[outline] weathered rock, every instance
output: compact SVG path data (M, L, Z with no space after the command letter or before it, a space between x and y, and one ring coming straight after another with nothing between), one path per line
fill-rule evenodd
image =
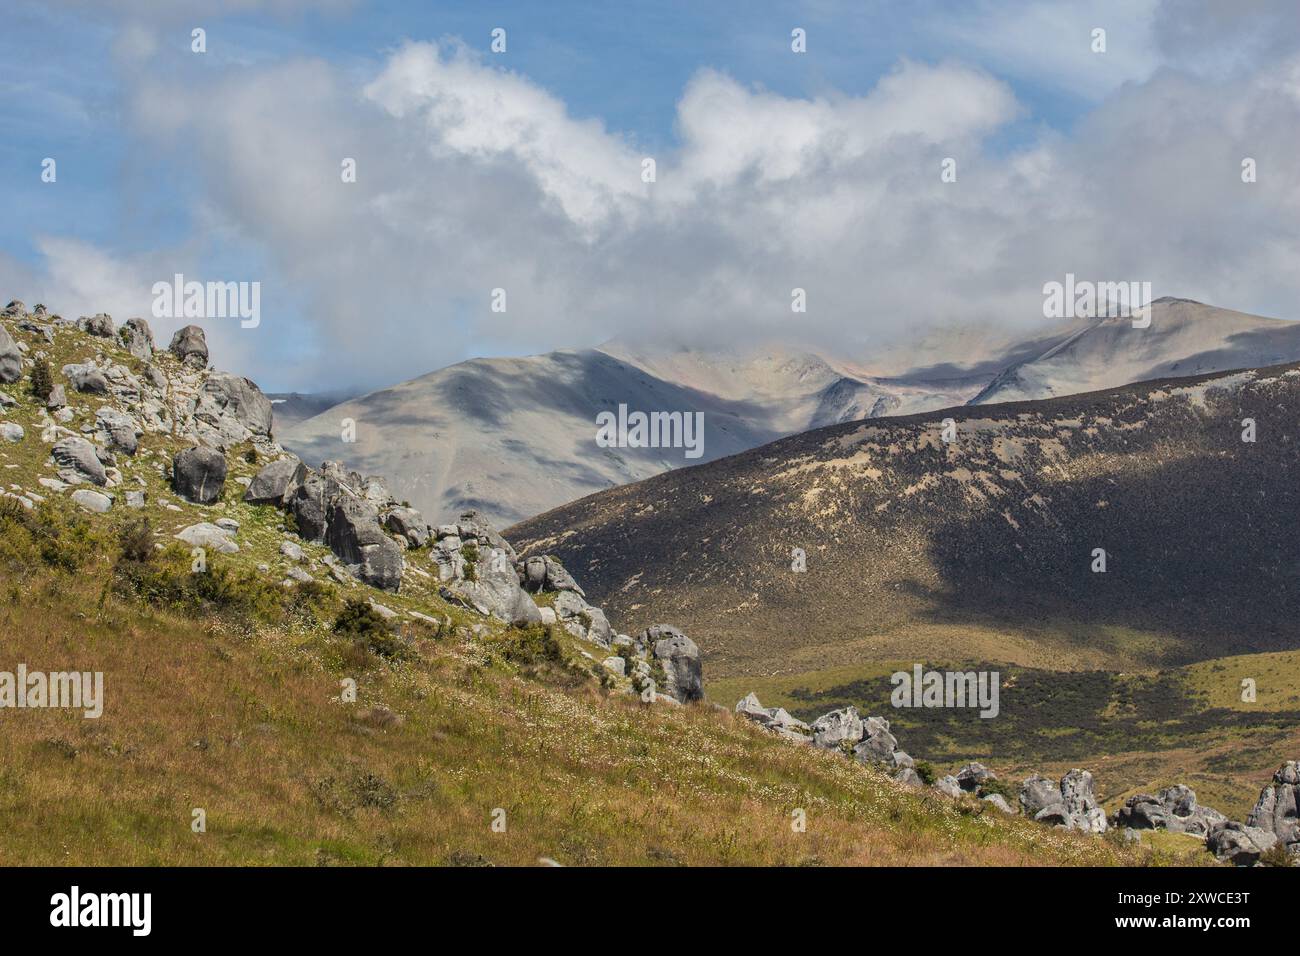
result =
M251 504L270 504L278 507L284 505L286 493L290 491L292 482L302 465L296 458L284 458L272 462L263 467L249 484L243 497L244 501Z
M459 536L463 539L472 538L484 543L490 548L503 551L512 566L516 561L517 556L512 546L474 509L461 515L457 526Z
M235 553L240 550L239 545L231 539L228 532L215 524L207 522L202 522L187 527L178 532L174 537L194 547L200 547L220 553Z
M279 549L280 554L290 561L299 562L303 559L304 553L301 547L297 544L291 541L286 540L281 542Z
M1086 770L1072 769L1062 779L1060 785L1063 805L1068 816L1067 828L1095 833L1103 833L1107 829L1108 823L1105 813L1099 806L1096 799L1092 774Z
M113 447L120 449L129 455L135 455L138 447L138 436L144 432L128 414L110 406L103 406L96 411L96 427L99 440Z
M936 780L933 786L936 789L950 797L955 798L961 797L964 791L955 776L948 774Z
M176 332L173 337L169 346L169 351L175 355L187 365L199 368L206 368L209 355L204 333L201 327L194 325L188 325Z
M989 803L1001 811L1007 814L1015 814L1016 812L1007 802L1004 797L996 793L991 793L981 797L982 801Z
M134 356L143 361L149 361L152 357L155 345L151 329L147 322L142 318L135 317L127 320L119 331L119 336L127 350Z
M1278 842L1276 835L1266 830L1233 821L1226 821L1212 826L1207 833L1206 842L1207 847L1221 862L1229 862L1239 866L1249 866L1255 864L1263 853L1271 849Z
M213 372L205 380L195 400L193 411L196 432L217 447L226 448L255 437L270 438L272 423L272 404L255 383L246 378L222 372Z
M1129 829L1165 829L1204 838L1212 826L1226 821L1226 817L1214 809L1197 804L1195 792L1182 784L1160 790L1157 795L1138 794L1128 798L1115 816L1115 825Z
M51 455L62 473L66 471L77 480L84 480L102 486L107 484L107 477L103 464L99 459L92 444L83 438L73 436L62 439L51 448Z
M956 780L963 791L972 792L977 791L986 783L997 779L996 775L981 763L977 762L970 762L961 769L956 776Z
M224 454L212 448L198 446L181 451L173 459L173 486L178 494L190 501L201 504L210 504L220 499L227 472L227 464Z
M0 326L0 382L10 383L18 381L22 376L22 353L17 344L4 326Z
M1033 817L1046 808L1059 805L1063 809L1063 801L1058 782L1038 774L1034 774L1023 781L1018 799L1019 805L1026 816Z
M95 394L107 394L109 390L109 382L103 371L95 366L88 364L71 364L63 366L61 372L77 392Z
M606 669L620 677L626 676L626 663L625 659L619 656L611 656L606 658L602 661L602 665Z
M879 717L870 717L863 721L862 741L854 747L855 759L863 763L892 763L897 747L897 741L890 731L889 721Z
M894 780L906 786L914 788L920 788L924 787L924 781L913 767L904 767L894 774Z
M426 545L430 536L428 526L420 512L412 508L404 507L399 507L389 510L384 516L384 522L386 527L404 538L409 548L416 549Z
M764 708L752 692L736 704L735 712L762 725L767 729L799 743L811 743L810 728L806 723L795 718L782 708ZM638 661L638 670L648 675L649 667ZM636 646L629 639L629 644Z
M810 726L813 737L813 741L816 746L828 749L841 749L845 745L856 745L862 738L864 729L862 720L855 707L850 706L839 710L832 711L817 718Z
M115 330L113 322L110 316L103 313L88 317L84 316L78 319L76 325L78 329L90 335L105 338L110 338L114 336Z
M25 304L22 300L11 300L2 311L0 309L0 316L19 318L23 318L28 314Z
M0 438L7 442L15 443L23 441L25 437L25 431L20 424L9 422L4 422L0 424Z
M382 589L396 591L400 586L404 563L400 547L381 528L375 507L367 501L352 495L337 495L327 508L326 542L333 552L349 566L349 570L363 582Z
M663 666L665 677L663 693L684 704L703 699L702 666L700 651L697 645L679 629L670 625L656 624L642 632L641 639Z
M93 513L104 513L111 509L112 498L105 494L87 489L78 489L72 493L71 498L80 508Z
M125 492L125 503L128 508L135 509L141 509L145 507L146 503L146 493L141 490L130 490Z
M66 392L63 384L54 384L46 401L46 408L52 411L63 408L67 405Z
M1269 833L1288 847L1289 851L1300 853L1296 848L1300 843L1300 822L1297 818L1297 805L1300 794L1300 761L1293 760L1285 763L1274 775L1270 784L1263 789L1255 806L1247 818L1246 824Z

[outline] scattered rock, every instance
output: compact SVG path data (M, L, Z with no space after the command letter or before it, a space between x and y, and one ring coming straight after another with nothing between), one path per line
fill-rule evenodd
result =
M83 438L74 436L62 439L51 448L51 455L60 470L60 477L67 475L75 481L87 481L102 486L107 485L107 476L103 465L96 453L93 445Z
M82 331L93 336L105 338L110 338L114 336L115 330L113 322L110 316L100 312L94 316L88 317L83 316L77 320L76 327Z
M222 372L212 372L204 382L196 398L192 414L196 433L216 447L224 449L254 438L270 438L272 425L272 403L252 381L246 378Z
M19 349L17 344L4 327L0 326L0 382L9 383L18 381L22 376L22 353Z
M146 495L144 491L136 490L125 491L125 503L128 508L135 509L141 509L145 507L146 501Z
M1115 826L1131 829L1165 829L1204 838L1212 826L1228 821L1224 815L1213 809L1198 804L1194 791L1182 784L1163 789L1156 795L1138 794L1128 798L1115 816Z
M78 489L72 493L71 498L76 504L86 511L94 513L105 513L112 507L112 498L105 494L87 489Z
M1283 843L1291 853L1300 854L1300 823L1297 818L1297 806L1300 795L1300 761L1291 760L1285 763L1274 775L1270 784L1263 789L1255 806L1247 818L1247 825L1267 832Z
M138 448L138 438L143 432L130 415L110 406L103 406L96 411L96 429L99 440L113 447L121 449L128 455L134 456Z
M63 409L67 404L66 393L63 384L54 384L46 401L46 409L53 410Z
M152 358L155 345L153 335L150 327L144 319L136 317L128 319L119 331L119 335L125 347L134 357L147 362Z
M103 371L94 365L86 364L69 364L62 367L62 373L77 392L95 394L107 394L109 390L109 382Z
M235 553L240 550L239 545L230 538L226 530L212 523L202 522L187 527L178 532L174 537L194 547L200 547L220 553Z
M1064 808L1067 814L1067 828L1095 833L1102 833L1106 831L1108 824L1105 812L1099 807L1095 795L1093 776L1088 770L1072 769L1061 780L1060 787Z
M340 494L328 507L326 525L326 542L334 553L347 564L355 576L364 582L385 590L396 591L400 586L404 564L400 547L380 528L377 512L372 504L354 496Z
M936 780L933 786L936 789L950 797L955 798L961 797L965 793L955 776L948 774Z
M955 778L963 791L970 792L978 791L986 783L997 779L996 775L990 770L979 762L970 762L959 771Z
M409 548L416 549L424 546L430 539L429 527L420 512L408 507L397 507L388 511L384 516L384 522L386 527L404 538Z
M25 432L20 424L8 422L0 423L0 438L8 442L15 443L23 441L25 437Z
M854 745L862 739L864 729L862 721L855 707L850 706L843 709L827 713L813 721L810 728L813 735L813 741L816 746L828 749L841 749L842 745Z
M982 801L989 803L1005 813L1014 815L1016 812L1006 801L1004 797L996 793L991 793L981 797Z
M279 553L290 561L299 562L303 560L304 553L301 547L297 544L287 540L282 542L279 548Z
M173 459L173 486L177 493L187 500L201 504L211 504L220 498L227 472L226 458L221 452L209 447L198 446L181 451Z
M1229 862L1238 866L1249 866L1257 863L1261 855L1271 849L1277 842L1277 836L1264 829L1233 821L1214 824L1207 833L1206 842L1207 848L1222 862Z

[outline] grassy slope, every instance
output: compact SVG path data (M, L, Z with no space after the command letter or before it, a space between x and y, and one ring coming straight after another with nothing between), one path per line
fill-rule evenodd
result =
M187 591L188 554L173 544L144 565L165 587L143 600L120 571L119 532L139 515L117 504L107 516L80 516L65 497L40 490L36 477L50 473L36 406L22 381L5 388L20 403L2 416L27 428L25 441L0 447L6 482L50 498L35 516L0 510L0 670L91 670L105 673L105 713L98 721L57 710L0 710L0 864L314 864L532 863L544 855L565 863L801 864L806 863L1100 864L1171 858L1002 817L985 806L915 793L834 754L797 749L714 707L651 706L599 689L568 639L550 655L522 648L522 637L440 602L431 583L414 578L399 595L380 595L358 584L336 585L311 563L325 596L281 588L283 519L275 509L243 505L235 478L256 471L235 449L224 501L204 508L174 498L160 469L178 446L170 436L146 435L136 460L122 460L125 491L145 478L148 518L161 545L181 526L226 515L241 522L239 555L209 555L209 576L228 581L224 591ZM392 608L449 617L452 627L410 631L414 655L402 663L385 662L332 634L328 626L343 597L374 595ZM128 366L139 366L111 344L61 330L53 348L11 328L18 339L50 353L54 369L103 349ZM104 400L70 394L79 428ZM358 703L339 701L340 679L358 679ZM808 811L807 833L793 833L790 814L797 807ZM206 810L207 833L191 832L193 809ZM506 809L507 832L492 832L491 813ZM380 703L401 716L396 726L373 710Z

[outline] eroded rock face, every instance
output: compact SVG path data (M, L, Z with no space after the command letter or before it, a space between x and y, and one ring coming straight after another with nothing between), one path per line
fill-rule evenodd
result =
M127 350L135 357L146 362L152 358L155 346L153 335L150 327L144 318L129 318L119 331L119 336Z
M863 738L863 723L855 707L850 706L845 708L829 712L814 720L811 726L814 742L817 746L829 749L841 749L843 744L855 745Z
M1059 807L1064 814L1063 800L1058 782L1038 774L1035 774L1023 781L1019 796L1019 803L1024 814L1032 818L1049 807Z
M100 313L88 318L84 316L78 319L76 325L82 331L97 337L112 338L116 332L110 315Z
M869 717L863 721L863 731L861 740L854 748L855 759L864 763L896 763L897 741L890 731L889 721L879 717ZM911 765L909 756L907 766Z
M764 708L755 694L752 692L737 703L735 709L736 713L758 723L769 730L787 739L800 744L810 744L812 740L809 725L795 718L782 708Z
M1257 863L1261 855L1271 849L1277 842L1277 837L1267 830L1234 821L1228 821L1214 825L1210 828L1206 838L1207 848L1222 862L1228 862L1238 866L1249 866Z
M135 455L138 447L138 438L143 432L131 416L113 407L105 406L96 411L96 429L99 440L130 455Z
M62 439L51 448L51 455L59 469L61 478L72 483L85 481L102 486L107 485L107 475L104 467L91 443L83 438L73 436Z
M974 761L965 765L958 773L956 779L961 789L967 792L976 792L986 783L997 779L996 775L981 763Z
M181 451L173 459L173 486L178 494L190 501L201 504L210 504L220 499L227 473L227 464L224 454L213 448L199 446Z
M347 564L356 577L368 584L386 590L397 591L400 586L404 563L400 547L384 532L379 523L377 510L370 502L351 494L339 494L331 501L327 509L325 539L334 554Z
M1262 790L1257 803L1247 818L1247 825L1267 832L1287 846L1289 852L1300 854L1300 822L1297 817L1297 805L1300 794L1300 761L1288 761L1274 775L1271 783Z
M1103 810L1099 807L1095 795L1093 776L1088 770L1072 769L1062 778L1060 786L1064 808L1067 814L1067 828L1102 834L1107 828L1107 819Z
M5 328L0 327L0 382L9 383L18 381L22 376L22 353L13 338Z
M194 325L188 325L177 331L172 338L168 350L179 358L184 364L197 368L206 368L209 356L205 335L201 327Z
M529 624L542 624L542 615L532 598L521 588L512 562L502 551L493 549L486 553L480 552L480 558L475 567L475 580L462 581L457 587L481 612L512 623Z
M1138 794L1128 798L1115 816L1115 825L1131 829L1163 829L1205 838L1210 828L1228 819L1214 809L1198 804L1194 791L1182 784L1163 789L1156 795Z
M670 625L656 624L642 632L641 639L662 665L665 675L664 693L683 703L701 700L703 696L701 655L698 646L680 630Z
M417 549L427 544L430 537L429 528L420 511L407 507L396 507L387 511L384 516L384 523L387 528L405 539L409 548Z
M272 462L262 468L249 484L243 497L244 502L255 504L271 504L279 507L285 503L286 494L291 491L291 484L295 475L302 466L298 459L290 457Z
M267 439L271 436L272 416L272 403L250 379L221 372L213 372L208 376L195 400L193 414L196 432L206 441L222 449L255 438Z

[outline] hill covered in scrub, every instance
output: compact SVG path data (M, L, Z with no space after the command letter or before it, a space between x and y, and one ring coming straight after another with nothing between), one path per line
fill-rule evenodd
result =
M281 452L271 432L269 404L253 382L210 369L201 329L186 327L163 351L140 319L118 328L102 314L72 322L14 302L0 314L0 469L0 673L103 674L102 716L87 719L79 709L5 704L0 749L0 864L534 864L767 864L858 863L1073 864L1160 861L1159 854L1004 816L979 803L906 788L880 770L774 737L745 719L699 701L699 654L686 634L645 617L627 634L551 555L521 556L477 515L436 527L387 493L381 478L358 476L336 462L313 468ZM806 830L790 825L797 809L806 816Z
M964 408L838 425L786 438L738 455L593 495L508 529L523 552L544 551L558 556L611 614L671 615L700 642L714 677L810 672L872 660L1000 661L1058 670L1163 666L1234 654L1293 648L1300 589L1300 542L1291 531L1300 515L1300 366L1277 367L1144 383L1064 398ZM793 571L798 548L806 557L806 572Z

